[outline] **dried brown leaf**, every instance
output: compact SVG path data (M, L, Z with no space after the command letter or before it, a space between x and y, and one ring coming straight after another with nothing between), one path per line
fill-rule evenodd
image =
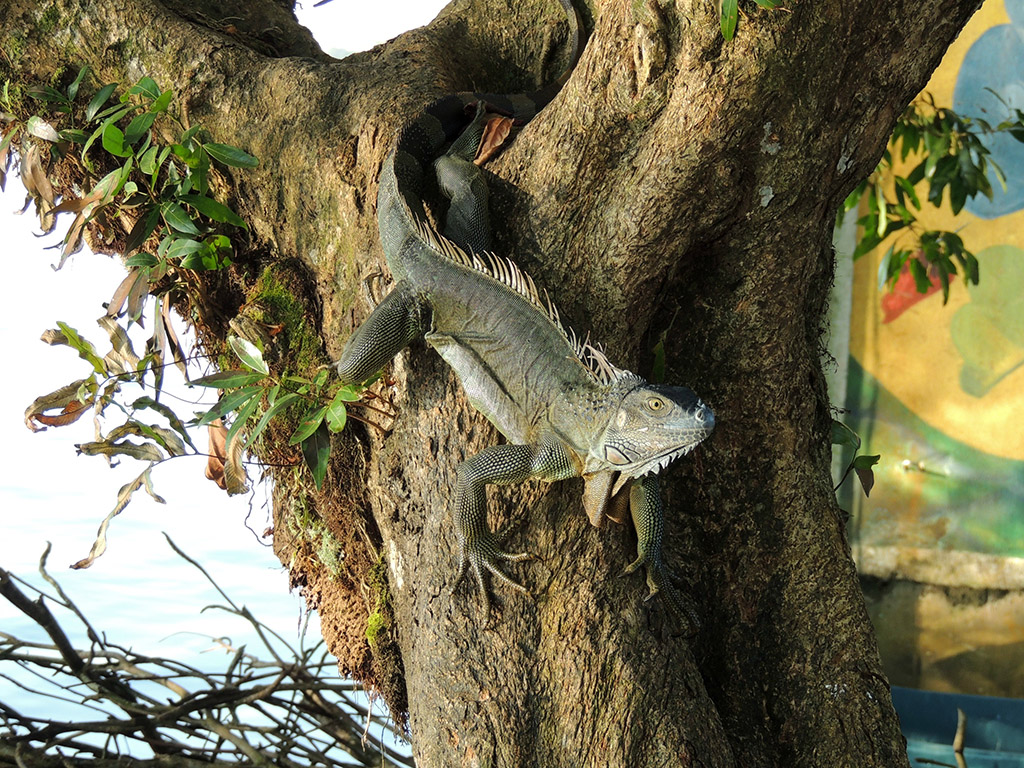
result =
M21 174L26 190L35 197L42 198L52 209L54 202L54 195L52 187L43 167L41 155L38 145L33 143L25 154L22 161Z
M104 356L104 361L107 365L107 369L113 373L119 373L136 372L140 359L134 350L131 341L126 332L115 319L103 314L97 322L108 333L113 349Z
M482 165L497 153L509 135L513 126L513 119L502 115L490 115L487 119L474 161L475 165Z
M107 307L106 313L108 317L115 317L119 315L124 305L129 293L137 278L136 270L131 270L125 277L116 289Z
M166 295L161 298L161 303L160 316L163 322L167 343L172 355L175 364L182 373L186 381L189 381L186 359L183 346L181 344L174 330L170 314L170 301Z
M123 511L130 501L132 496L139 488L144 486L149 494L159 503L164 503L163 499L154 492L150 475L151 467L147 467L141 474L132 481L122 486L118 493L116 504L113 509L104 519L101 523L95 540L88 555L70 566L74 569L88 568L99 557L104 553L107 547L107 530L112 519Z
M136 278L129 292L127 302L127 311L129 318L143 326L142 317L143 304L148 295L149 283L145 272L141 268L136 268L132 271L136 274Z
M227 429L219 417L208 426L209 442L209 456L205 476L216 483L219 487L226 490L227 486L224 474L225 463L227 459L226 446Z
M140 460L149 461L161 461L165 458L163 454L155 444L146 442L139 444L126 440L116 442L109 440L76 444L76 449L81 453L87 455L103 455L109 457L124 455Z
M38 417L48 410L55 408L65 409L70 403L77 400L77 395L81 387L85 384L87 380L83 379L73 382L55 391L37 398L25 411L25 424L31 431L40 431L46 428L37 426ZM63 426L58 423L52 426Z
M82 249L82 237L86 221L84 214L79 213L76 217L65 238L64 246L61 253L61 257L55 269L60 269L69 257Z
M54 206L54 194L52 186L43 167L41 154L38 145L33 143L22 159L21 176L26 189L32 196L35 201L40 220L40 226L44 233L49 233L54 228L55 218L51 213Z
M63 332L58 329L49 329L41 333L40 340L49 345L67 345L68 341Z
M224 478L226 483L226 490L229 495L233 495L245 493L249 490L247 483L248 478L242 460L244 440L240 434L235 434L228 449L228 458L225 464Z
M66 404L59 415L52 416L45 414L37 414L33 416L34 420L47 426L59 427L68 425L78 420L88 409L86 404L82 403L77 400L74 400Z
M6 179L6 172L7 174L10 145L9 144L0 149L0 191L5 191Z
M64 197L61 203L53 208L54 213L74 212L78 214L90 202L88 196L80 198L72 195Z

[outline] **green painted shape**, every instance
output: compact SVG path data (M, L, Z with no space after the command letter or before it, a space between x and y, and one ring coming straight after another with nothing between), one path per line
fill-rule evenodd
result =
M968 394L980 398L986 394L1004 378L1024 363L1024 250L1013 245L1000 245L985 249L977 255L984 272L978 285L968 285L971 301L956 312L951 322L951 337L963 361L960 377L961 387Z
M869 499L849 479L839 491L840 506L851 512L850 534L852 542L872 546L904 546L966 551L1005 556L1024 557L1024 461L1003 458L973 448L923 421L865 370L855 358L850 359L845 421L862 438L861 454L882 454L875 473L876 481ZM852 461L852 451L845 449L844 465ZM907 470L901 469L905 459L911 463Z

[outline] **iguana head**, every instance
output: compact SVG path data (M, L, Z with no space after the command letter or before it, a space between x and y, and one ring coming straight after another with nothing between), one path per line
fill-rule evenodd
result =
M623 395L617 409L613 413L599 442L591 451L591 457L606 465L607 469L617 470L624 477L633 478L660 471L675 459L686 454L711 433L715 423L713 411L686 387L651 385L638 379Z

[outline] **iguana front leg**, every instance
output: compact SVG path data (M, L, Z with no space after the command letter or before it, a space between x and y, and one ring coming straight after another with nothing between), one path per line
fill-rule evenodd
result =
M486 484L507 485L520 483L529 479L560 480L575 476L579 470L566 450L559 443L546 443L539 445L502 445L490 447L461 463L457 470L457 483L455 503L455 521L460 549L460 562L458 574L452 590L453 594L469 567L472 571L484 603L484 627L488 626L490 617L490 602L483 576L485 569L510 587L524 593L526 589L506 575L498 566L498 561L522 561L532 557L527 553L508 553L500 547L500 536L491 531L487 524Z
M650 474L636 479L632 482L629 499L631 512L638 538L638 558L624 570L623 575L635 572L642 564L645 568L649 593L646 599L651 599L656 593L660 593L667 607L688 636L694 634L700 626L699 616L690 601L681 594L672 583L667 569L663 562L661 548L664 525L664 517L658 475Z
M370 378L402 350L429 328L431 313L429 305L415 293L407 282L401 280L349 339L336 366L339 377L343 383L362 382Z

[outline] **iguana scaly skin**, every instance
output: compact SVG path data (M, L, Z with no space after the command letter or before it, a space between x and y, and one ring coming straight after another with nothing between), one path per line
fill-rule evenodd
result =
M638 558L624 570L628 574L644 565L651 596L659 590L677 619L696 630L696 615L671 583L661 557L663 515L656 472L706 438L714 426L714 413L687 388L647 384L641 377L613 366L602 352L562 325L554 305L511 260L491 254L486 183L482 172L472 161L488 118L483 105L519 119L530 118L554 93L527 97L462 94L439 99L403 130L381 169L377 202L380 237L396 286L348 341L336 369L344 383L367 380L414 340L423 335L454 370L472 404L507 438L508 444L491 446L458 465L454 512L460 550L459 582L469 567L484 599L484 624L489 623L489 599L484 580L485 570L515 590L526 591L499 568L499 562L526 560L530 555L505 552L486 522L486 484L511 485L534 479L554 481L580 476L585 477L584 506L594 526L626 495L618 493L631 480L628 500L638 537ZM451 200L443 234L436 231L425 216L419 190L434 164L440 188ZM568 13L578 41L578 22L569 0L559 0ZM458 136L447 152L438 157L445 144Z

